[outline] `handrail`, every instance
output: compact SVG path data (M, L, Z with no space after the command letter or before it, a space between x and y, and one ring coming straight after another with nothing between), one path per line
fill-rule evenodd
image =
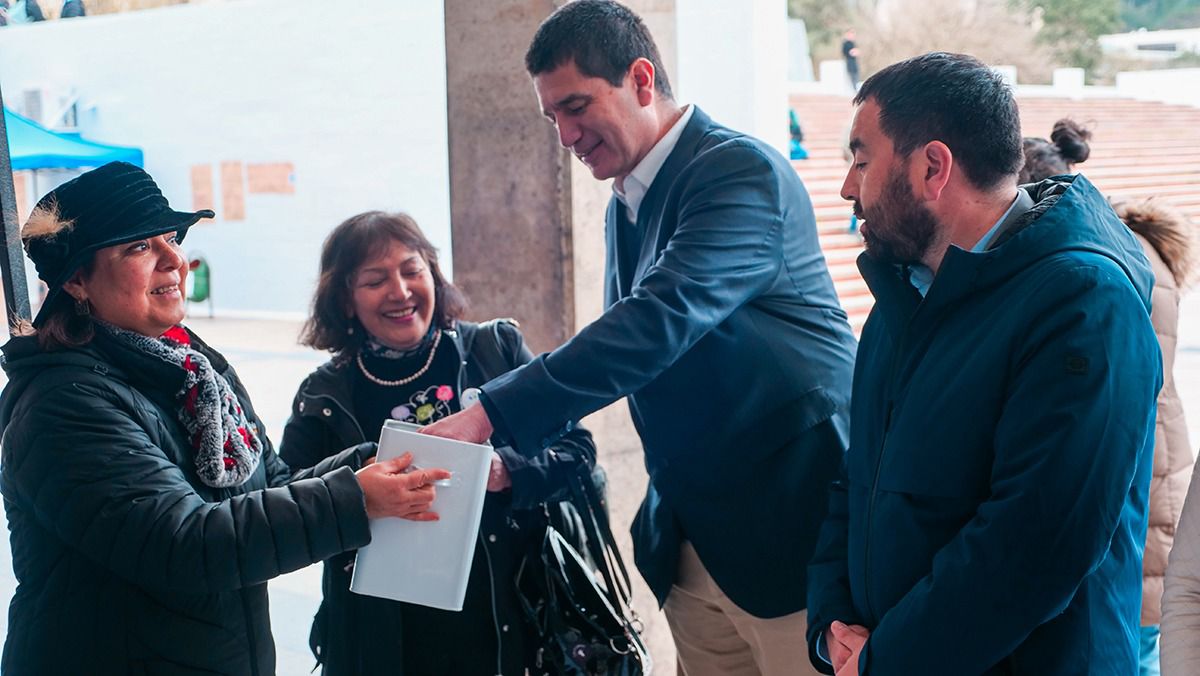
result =
M20 239L19 224L6 125L0 114L0 219L2 223L5 247L5 252L0 258L0 281L3 285L6 311L10 332L18 320L32 318L25 272L23 250ZM3 110L3 96L0 92L0 110Z

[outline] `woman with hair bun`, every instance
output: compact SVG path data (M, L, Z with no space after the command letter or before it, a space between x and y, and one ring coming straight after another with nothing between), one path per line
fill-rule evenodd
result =
M1039 137L1024 137L1023 142L1025 164L1019 175L1019 183L1033 183L1052 176L1071 173L1074 165L1086 161L1090 154L1089 140L1092 134L1086 127L1068 118L1062 118L1054 124L1049 141Z

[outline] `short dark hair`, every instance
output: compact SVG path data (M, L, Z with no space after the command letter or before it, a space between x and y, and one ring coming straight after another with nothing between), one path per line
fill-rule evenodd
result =
M906 156L918 147L935 140L945 143L973 185L981 189L995 188L1006 177L1015 176L1023 165L1022 141L1018 108L1011 89L996 72L972 56L942 52L932 52L893 64L874 74L863 83L854 100L855 105L872 99L879 107L881 128L894 144L897 153Z
M525 55L526 70L532 76L550 72L572 60L582 75L602 78L615 88L622 85L631 65L639 58L647 58L655 68L655 88L664 98L673 99L670 83L654 40L641 18L627 7L611 0L573 0L554 11L539 27Z
M449 329L466 313L466 300L461 291L446 279L440 269L437 250L429 241L412 218L406 214L372 211L356 215L339 224L324 241L320 262L320 272L310 314L301 331L300 343L321 350L328 350L342 357L356 351L365 339L364 332L347 314L351 299L352 278L357 269L375 256L382 255L393 242L397 242L420 255L429 268L435 284L435 305L432 320L434 326Z

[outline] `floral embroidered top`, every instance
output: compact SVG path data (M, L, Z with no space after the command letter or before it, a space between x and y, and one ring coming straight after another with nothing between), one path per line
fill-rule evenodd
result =
M378 384L369 379L355 366L350 367L354 374L353 399L354 415L364 430L379 430L387 418L423 425L427 425L459 411L461 407L458 393L455 389L459 368L454 351L444 342L437 351L427 371L419 377L404 385L390 386ZM362 356L363 366L378 379L386 381L403 380L419 370L429 357L428 349L424 349L397 359L390 354L380 355L364 349Z

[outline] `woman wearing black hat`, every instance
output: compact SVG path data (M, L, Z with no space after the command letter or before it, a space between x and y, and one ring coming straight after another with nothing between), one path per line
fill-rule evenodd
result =
M274 674L275 653L269 625L266 580L369 542L368 517L393 516L431 520L432 482L449 476L442 470L405 471L410 458L370 465L371 443L350 448L295 476L277 457L239 379L222 356L181 325L187 264L178 247L188 228L213 212L173 212L150 176L133 165L113 162L58 187L39 202L21 237L50 293L36 318L3 348L9 383L0 399L3 450L0 477L18 586L12 600L1 672L7 674Z

